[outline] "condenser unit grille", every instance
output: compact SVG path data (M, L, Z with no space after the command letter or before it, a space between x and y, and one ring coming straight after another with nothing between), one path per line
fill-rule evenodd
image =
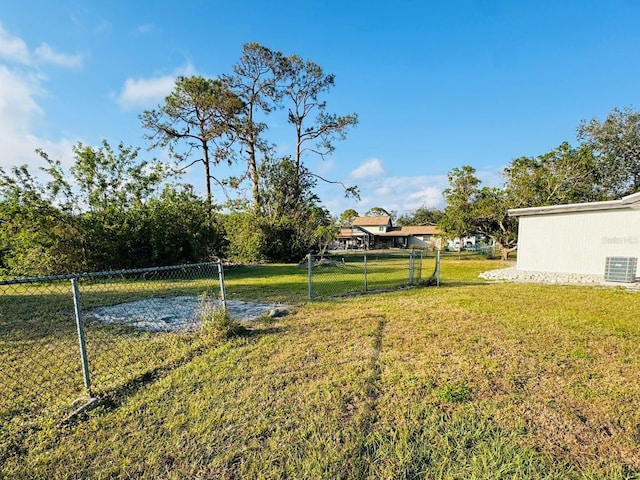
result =
M637 257L606 257L605 276L605 281L630 283L635 281L637 264Z

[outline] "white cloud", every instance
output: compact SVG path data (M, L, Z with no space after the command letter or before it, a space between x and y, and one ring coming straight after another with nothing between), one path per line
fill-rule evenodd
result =
M362 179L366 178L377 177L384 174L384 169L382 166L382 161L376 158L372 158L364 162L362 165L351 172L350 177L354 179Z
M34 99L34 95L38 93L39 87L37 80L23 77L5 67L7 66L0 65L0 119L5 121L3 126L8 127L14 131L26 131L31 119L35 116L43 115L43 111Z
M373 207L381 207L389 211L394 210L400 214L415 210L420 207L435 208L444 208L444 203L442 192L447 186L446 174L437 176L407 176L387 177L366 180L358 183L361 194L360 200L347 199L340 196L334 196L330 202L324 202L334 215L338 215L343 211L349 208L355 208L361 215Z
M67 139L52 140L41 138L33 133L37 126L45 117L45 113L36 98L47 93L42 85L46 78L37 69L37 60L44 60L48 58L49 62L69 66L69 57L55 53L50 47L38 49L34 58L23 39L11 36L0 24L0 58L12 63L20 63L20 68L13 69L7 65L0 65L0 153L0 166L7 168L18 165L27 164L33 174L38 174L37 167L44 163L34 151L40 147L49 154L51 158L67 163L71 162L72 154L71 150L73 142Z
M24 65L33 66L43 63L65 68L70 68L77 69L82 67L83 60L82 55L78 54L73 55L56 52L51 46L44 42L31 53L26 43L23 39L13 36L3 28L0 23L0 59L7 61Z
M9 167L24 164L30 165L32 173L37 174L37 167L44 163L35 153L36 148L41 148L49 154L52 159L56 159L68 164L72 157L72 141L65 139L54 141L41 138L32 133L33 128L44 116L44 112L34 98L42 91L40 86L35 80L24 77L0 65L0 153L0 166Z
M442 196L442 192L447 186L447 179L445 175L440 175L436 176L394 177L385 180L385 185L390 189L391 193L380 199L386 202L381 205L388 210L395 210L399 212L411 211L421 207L440 208L444 206L444 201Z
M142 25L138 25L135 29L135 33L144 35L145 34L149 34L154 32L158 29L157 28L154 24L140 24Z
M320 195L323 201L327 198L332 199L324 203L335 216L349 208L353 208L361 214L373 207L381 207L389 211L393 210L401 214L413 211L422 207L444 209L445 203L442 192L448 187L448 180L446 175L420 176L403 176L387 177L383 175L376 178L362 178L355 182L359 188L361 196L360 200L343 198L342 192L336 188L327 195ZM501 186L504 180L499 171L487 168L478 172L478 176L482 181L482 186Z
M369 209L370 207L375 206L374 203L370 197L366 196L363 196L362 193L360 199L356 201L356 206L361 210L360 215L364 214L364 211ZM350 207L344 207L346 208L344 209L348 208ZM365 207L367 208L362 208Z
M376 196L387 196L391 194L392 193L392 189L388 186L385 185L376 189L375 190L374 192Z
M153 106L166 97L172 90L175 84L176 77L183 75L187 76L194 74L195 70L191 64L188 64L170 74L161 76L146 78L129 78L126 80L122 90L117 97L117 101L121 108L125 110L131 110L137 108L144 108Z
M480 179L482 183L482 187L486 186L491 187L503 187L505 180L503 173L502 173L506 165L499 168L493 169L486 169L480 170L476 172L476 176Z
M122 91L118 97L118 102L121 107L126 110L130 110L136 107L143 107L151 105L163 98L171 92L176 78L173 74L164 76L147 79L127 79Z
M30 64L30 56L28 48L26 44L21 38L11 36L0 24L0 59L6 60L23 64Z
M55 51L46 43L42 43L34 52L36 58L43 62L57 66L67 68L77 69L82 67L83 61L82 55L78 54L72 55L59 53Z
M426 207L431 208L438 207L442 202L442 191L440 188L433 186L428 186L412 193L407 196L406 207L410 210L414 210L421 207Z

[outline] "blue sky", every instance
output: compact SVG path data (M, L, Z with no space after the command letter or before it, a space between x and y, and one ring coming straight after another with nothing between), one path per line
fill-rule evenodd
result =
M211 77L230 71L246 42L256 41L270 48L312 60L336 76L336 86L326 98L329 111L339 114L358 113L359 122L329 160L307 159L307 166L324 176L360 186L361 201L345 199L336 187L318 186L320 198L335 215L349 207L363 213L374 205L403 213L422 206L443 208L442 190L446 187L446 175L452 168L471 164L486 184L499 185L501 169L515 157L544 154L564 141L576 144L576 128L582 119L603 118L615 107L638 107L640 68L640 2L633 0L505 1L501 0L413 1L203 1L24 1L4 4L0 12L0 165L40 164L33 150L39 147L66 163L71 161L71 146L78 141L96 146L103 139L146 148L138 114L157 105L171 89L176 76L196 74ZM281 116L273 116L268 136L282 154L291 153L292 131ZM194 168L185 179L202 190L200 171ZM237 171L219 168L219 177ZM162 158L162 151L147 154Z

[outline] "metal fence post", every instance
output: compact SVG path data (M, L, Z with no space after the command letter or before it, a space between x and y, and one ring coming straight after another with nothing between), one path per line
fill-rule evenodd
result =
M219 258L217 263L218 267L218 273L220 286L220 290L222 310L226 311L227 307L226 302L226 294L225 283L224 278L223 263L221 258Z
M308 300L312 299L312 274L313 262L312 255L310 252L307 257L308 261Z
M77 278L72 278L71 280L76 321L80 351L83 375L85 388L88 395L91 396L91 388L89 372L84 335L81 316L80 297Z
M414 251L410 251L409 264L409 285L413 285L414 283Z
M436 286L440 287L440 250L437 251L436 262Z
M366 292L368 288L367 283L367 257L365 253L363 257L364 278L364 291Z

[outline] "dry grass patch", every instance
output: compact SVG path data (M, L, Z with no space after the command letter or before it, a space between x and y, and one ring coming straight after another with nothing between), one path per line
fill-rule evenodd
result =
M500 284L496 285L410 293L396 301L401 305L391 317L385 347L386 377L392 384L415 386L423 400L447 408L457 396L474 405L481 414L507 429L524 429L520 443L580 467L593 468L601 472L639 472L640 467L640 385L636 379L640 377L640 332L637 320L640 316L640 302L637 295L620 290L553 286ZM380 300L380 307L389 310L390 300ZM416 397L415 390L407 393L405 401Z

